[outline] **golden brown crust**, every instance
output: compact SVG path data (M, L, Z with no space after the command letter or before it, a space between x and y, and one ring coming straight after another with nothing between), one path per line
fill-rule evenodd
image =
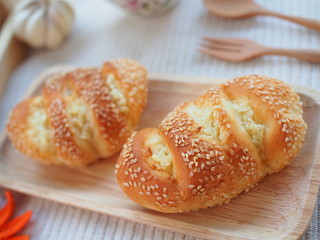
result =
M146 103L147 85L147 72L142 66L133 60L125 59L118 59L104 63L103 68L92 68L78 69L65 74L56 73L49 77L44 87L42 96L26 100L20 104L12 111L7 126L8 134L17 149L32 158L49 163L73 166L84 166L101 158L105 158L115 154L120 150L127 139L137 126L137 122ZM134 99L136 103L133 114L129 110L132 103L130 98ZM39 135L37 141L31 137Z
M103 67L103 75L107 72L112 68L116 71L115 75L119 81L121 86L124 90L127 99L128 109L131 109L128 113L130 116L127 118L131 120L131 125L137 125L140 117L141 108L142 110L146 104L147 93L146 89L148 88L148 83L146 80L146 70L133 63L132 60L126 59L117 59L109 63L105 63ZM119 67L123 65L125 67Z
M46 155L43 151L36 146L33 141L32 141L27 137L28 119L32 105L33 98L31 98L21 102L15 107L11 113L10 118L12 120L7 126L7 131L11 133L11 139L15 147L26 154L28 156L32 158L40 158Z
M193 101L187 102L179 106L174 110L163 120L158 129L145 129L133 134L124 147L116 166L116 172L118 183L123 190L131 199L144 206L162 212L180 212L200 209L209 207L227 202L244 190L248 190L266 175L280 170L291 162L300 149L304 140L306 125L302 118L302 108L298 95L282 82L262 76L253 75L236 79L207 91ZM154 136L160 136L164 143L162 147L167 148L172 162L172 170L162 169L156 166L152 159L154 146L161 143L149 143ZM205 126L197 118L195 113L188 110L193 107L199 110L202 116L209 108L213 119L209 128L215 125L216 131L206 135ZM247 108L248 115L240 115L245 111L238 108L238 100L243 104L250 104ZM260 143L258 129L263 129L262 134ZM251 133L251 127L258 132Z

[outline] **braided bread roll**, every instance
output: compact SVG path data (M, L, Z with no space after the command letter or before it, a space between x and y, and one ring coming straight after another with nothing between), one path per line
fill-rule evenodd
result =
M19 151L32 158L48 163L75 166L83 166L102 158L106 158L118 152L137 126L142 111L146 103L147 91L147 72L141 65L134 61L126 59L119 59L104 63L103 68L92 68L78 69L65 74L55 74L48 77L41 96L32 97L21 102L12 111L7 124L7 132L13 144Z
M133 133L125 145L116 166L117 181L122 189L131 199L148 208L163 212L180 212L201 209L228 202L244 190L248 190L257 184L266 175L279 171L290 163L297 154L303 143L307 126L302 117L302 105L297 94L293 92L291 88L278 80L262 76L252 75L235 79L207 91L193 101L186 102L179 106L166 116L158 128L149 128Z

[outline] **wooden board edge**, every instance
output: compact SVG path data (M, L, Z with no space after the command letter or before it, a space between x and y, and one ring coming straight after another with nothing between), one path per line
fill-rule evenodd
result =
M320 143L319 134L318 137L316 146L315 155L316 160L314 160L313 164L310 175L311 174L310 178L308 182L309 183L307 195L305 199L305 204L303 205L302 212L292 231L288 234L288 239L290 238L295 239L299 239L303 237L308 228L312 218L320 188Z
M13 187L11 180L4 177L0 174L0 181L2 182L7 180L8 183L1 184L1 186L21 193L44 199L55 202L95 212L109 215L115 217L142 224L146 224L146 221L145 221L137 215L135 211L131 210L126 210L115 208L109 208L106 210L105 205L101 205L98 211L98 206L94 209L87 204L83 199L79 199L73 196L66 196L64 193L62 198L59 191L53 191L49 189L41 187L39 192L39 188L35 190L33 185L27 183L21 182L15 183ZM187 233L185 231L191 232L191 236L204 238L205 239L225 239L225 235L217 231L209 230L204 227L200 229L194 229L194 224L184 222L184 223L174 219L169 220L158 215L158 221L149 221L147 225L160 228L164 230L168 230L185 234ZM249 240L246 238L242 238L229 236L228 240ZM179 228L175 228L176 224L180 224ZM163 214L161 213L155 212L155 214ZM147 211L153 211L152 209Z

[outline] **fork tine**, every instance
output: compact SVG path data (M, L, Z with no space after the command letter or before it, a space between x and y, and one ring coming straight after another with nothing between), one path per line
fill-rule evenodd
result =
M203 37L202 39L205 41L210 42L216 44L230 46L237 47L241 47L244 45L240 42L237 41L242 40L244 39L236 38L215 38Z
M203 48L200 48L197 50L209 56L217 58L223 60L236 62L240 61L240 59L233 57L238 53L232 52L228 52L219 50Z
M238 48L226 47L222 45L222 46L212 44L202 43L199 45L204 48L209 49L220 51L235 52L241 52L241 49Z

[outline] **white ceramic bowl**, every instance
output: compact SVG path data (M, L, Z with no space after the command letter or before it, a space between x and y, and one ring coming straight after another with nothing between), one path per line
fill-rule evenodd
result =
M160 15L164 13L169 10L176 5L179 0L110 0L110 1L126 10L138 15L145 16L155 16Z

